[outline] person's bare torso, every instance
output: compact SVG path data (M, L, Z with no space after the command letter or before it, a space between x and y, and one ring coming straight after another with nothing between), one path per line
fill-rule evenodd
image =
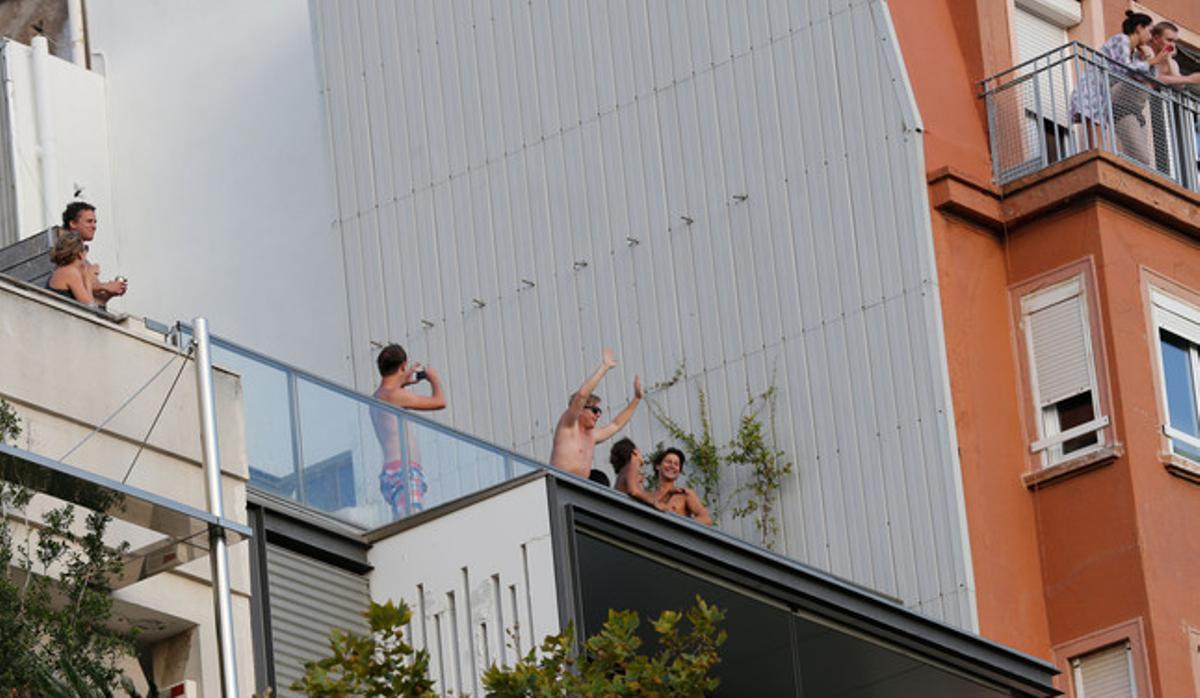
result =
M402 460L399 419L396 415L383 409L373 408L370 413L375 432L383 453L384 463ZM394 404L398 404L392 393L381 388L373 394L377 399Z
M685 517L689 516L687 501L687 491L683 488L676 488L672 491L664 493L657 497L657 500L664 505L666 510Z
M595 446L595 437L592 430L585 430L576 424L569 426L559 426L556 430L550 460L551 465L586 479L591 471Z

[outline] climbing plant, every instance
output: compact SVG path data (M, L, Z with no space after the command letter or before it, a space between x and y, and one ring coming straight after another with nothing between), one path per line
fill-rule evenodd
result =
M674 440L680 443L688 458L689 482L695 486L714 520L719 524L722 512L728 509L725 502L741 500L730 509L733 519L752 517L762 545L772 550L777 545L780 528L777 513L779 491L785 478L793 472L793 465L782 450L775 448L775 400L778 390L772 385L762 393L749 396L736 423L736 430L728 442L721 446L714 435L707 393L701 388L697 388L698 433L687 430L652 397L648 402L652 415ZM721 486L723 472L748 471L748 478L741 478L743 483L722 497ZM685 377L685 365L681 364L671 378L653 385L651 395L679 383Z
M747 493L744 503L733 508L733 518L752 517L760 537L761 545L774 550L781 527L775 513L779 493L784 477L793 473L793 464L787 460L785 452L774 447L776 387L772 386L762 394L750 398L738 421L738 428L724 455L724 462L733 467L749 468L750 478L739 487L735 494ZM763 424L761 417L765 410L768 416L768 425Z

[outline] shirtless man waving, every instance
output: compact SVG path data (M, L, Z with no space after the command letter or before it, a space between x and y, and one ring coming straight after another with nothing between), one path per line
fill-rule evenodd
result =
M610 438L628 423L643 395L640 377L634 378L634 397L622 411L607 425L597 428L597 423L602 412L599 406L600 398L592 393L608 371L617 365L612 350L604 350L601 365L569 399L568 407L559 420L555 431L550 463L554 466L586 479L592 469L594 445Z

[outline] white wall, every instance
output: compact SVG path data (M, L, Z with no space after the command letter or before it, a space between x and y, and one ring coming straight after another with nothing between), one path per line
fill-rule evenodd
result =
M610 414L629 398L635 372L650 382L666 379L686 360L687 380L654 397L687 428L698 431L696 392L707 390L717 438L728 440L748 394L779 388L779 444L797 467L782 487L782 551L800 560L901 598L911 608L964 627L974 626L973 590L951 410L918 117L884 0L621 2L566 3L544 0L366 3L313 0L337 184L338 226L345 252L356 382L363 390L375 383L370 342L398 341L442 371L450 395L447 422L544 460L565 399L597 365L604 346L614 347L622 363L598 389ZM643 408L628 433L646 449L666 436ZM753 523L726 521L726 529L754 541ZM738 483L733 475L723 483L726 497Z
M369 550L371 596L376 602L404 599L415 614L409 630L410 645L431 652L430 671L441 693L483 695L477 680L491 663L510 664L549 634L558 633L559 625L546 481L543 477L379 541Z
M106 75L113 204L99 211L100 227L95 248L115 246L121 251L118 271L131 279L129 292L119 308L169 322L206 315L215 333L338 381L350 380L343 269L339 241L330 227L333 209L307 2L300 0L165 2L154 0L88 0L87 19L94 69Z
M108 135L104 77L52 56L48 58L48 93L50 104L50 123L54 133L58 178L52 185L55 200L61 202L48 220L43 214L42 185L30 46L8 41L3 43L3 76L8 82L6 94L0 102L9 101L7 114L12 116L12 154L15 177L8 171L0 172L1 179L16 186L16 238L25 238L61 222L61 210L72 199L76 187L83 189L83 197L103 209L110 209L112 200L109 167ZM118 263L119 253L115 245L100 245L89 256L107 270Z

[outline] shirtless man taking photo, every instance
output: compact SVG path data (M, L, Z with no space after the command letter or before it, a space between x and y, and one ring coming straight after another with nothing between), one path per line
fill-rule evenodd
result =
M607 372L617 365L612 350L604 350L601 365L569 399L568 407L559 419L556 427L550 459L551 465L587 479L592 469L595 445L610 438L628 423L643 395L640 377L634 378L634 397L622 411L607 425L597 428L597 423L602 412L599 406L600 398L593 393Z
M380 476L380 492L392 509L393 518L397 519L422 510L424 496L428 489L416 443L412 434L403 428L397 415L377 407L371 409L371 419L384 456ZM438 374L432 367L409 363L406 351L400 345L390 344L382 350L376 360L382 381L373 396L377 399L410 410L430 411L444 409L447 403ZM409 387L423 380L430 384L431 394L426 396L410 391Z

